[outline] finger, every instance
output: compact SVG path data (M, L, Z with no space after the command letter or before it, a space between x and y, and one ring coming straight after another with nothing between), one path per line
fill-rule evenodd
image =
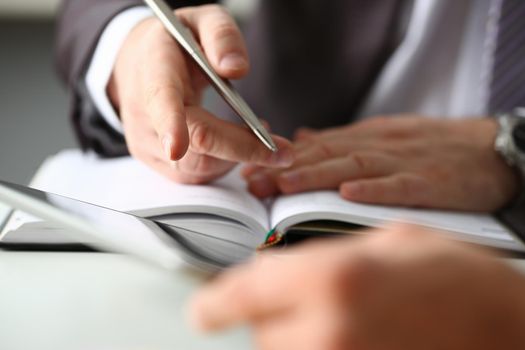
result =
M246 170L244 175L248 182L248 187L252 194L260 198L264 198L276 195L280 192L278 183L280 178L284 172L290 172L302 168L306 168L310 166L315 166L327 159L342 158L346 157L349 151L356 152L366 152L379 150L383 153L389 153L381 151L380 149L381 145L373 145L366 140L333 139L333 140L312 143L308 142L304 147L300 145L294 144L296 159L291 167L282 169L266 169L258 167L254 167ZM327 188L336 188L339 184L338 182L336 185L330 186ZM300 190L293 191L291 187L289 191L295 192ZM358 154L356 161L360 160ZM316 177L314 173L311 177ZM387 161L386 156L384 156L386 162Z
M314 147L311 151L299 156L297 160L292 167L286 170L262 171L253 171L248 177L248 188L251 193L260 198L267 198L281 193L296 193L310 190L331 189L337 188L341 183L350 179L378 176L389 174L396 170L396 163L394 159L384 154L367 152L353 153L344 157L331 158L326 153L322 148ZM320 159L330 158L326 161Z
M425 124L432 123L431 120L411 115L390 115L388 116L376 116L344 126L326 129L315 135L316 139L323 140L330 140L336 137L341 137L341 135L357 139L366 139L379 137L400 138L405 138L415 134L418 135L432 129L428 127L421 127Z
M330 159L326 161L285 172L280 175L277 180L280 190L284 193L296 193L310 190L333 189L337 188L342 183L348 180L365 178L388 175L395 171L397 167L394 158L378 153L363 153L352 153L345 157Z
M334 157L328 149L328 148L316 144L312 145L310 142L309 146L304 149L294 144L295 160L291 166L287 168L277 169L270 169L259 166L250 166L243 170L242 175L248 182L250 191L258 197L263 198L275 195L279 192L277 184L277 180L283 171L287 171L303 167L310 164L314 164L321 161L321 160Z
M331 140L335 138L341 137L342 134L346 136L347 130L351 130L351 128L355 128L356 123L353 124L345 125L319 130L306 129L306 130L299 129L296 134L297 138L297 141L301 142L306 141L306 142L314 140L318 141L325 140Z
M235 163L188 151L182 159L178 161L172 161L166 158L158 144L156 134L154 130L146 128L140 123L129 123L125 125L125 133L129 151L135 158L139 159L171 180L176 182L190 184L198 184L207 183L224 175L234 167Z
M278 274L274 272L279 270L278 265L267 259L228 272L220 277L209 286L199 292L192 300L190 304L190 321L198 329L205 331L211 331L224 329L239 323L246 322L256 319L267 318L285 308L294 301L293 290L298 287L290 274L281 270Z
M349 181L342 184L339 190L341 196L347 200L364 203L391 205L414 206L425 206L429 205L431 197L430 192L431 187L426 180L419 176L414 174L404 173L398 173L390 176L378 178Z
M249 184L253 194L262 198L277 194L278 190L277 184L277 180L283 171L287 171L299 168L311 164L317 163L325 159L329 159L336 156L329 147L325 145L313 144L311 142L305 147L299 146L296 144L293 145L294 149L295 159L293 163L290 167L278 169L270 169L259 166L251 166L246 168L242 174ZM344 154L349 153L346 150Z
M300 149L296 154L296 159L291 167L284 169L266 169L259 167L254 167L247 169L245 177L248 182L248 188L251 193L260 198L265 198L277 195L280 191L279 180L283 173L284 172L292 172L295 170L300 169L304 170L309 166L317 164L325 159L331 159L336 156L330 145L317 143L312 145L310 142L310 146L305 149ZM286 188L286 179L283 180ZM288 193L292 193L291 187ZM343 153L346 154L348 150Z
M326 159L345 156L350 152L383 150L385 148L391 148L392 146L370 140L356 139L340 135L337 137L332 137L331 139L323 140L318 139L294 144L294 150L296 154L296 159L293 165L296 167L300 165L314 164Z
M222 6L216 5L207 5L182 9L176 12L179 16L183 17L197 35L205 53L213 67L222 76L227 78L236 79L240 78L246 74L249 68L247 50L241 33L233 18Z
M248 179L251 175L264 169L263 167L251 164L248 164L241 169L241 175L244 179ZM271 127L268 121L261 119L260 121L263 126L267 131L271 132ZM243 125L244 127L249 129L248 125Z
M187 119L190 136L190 149L196 153L200 154L204 154L233 162L241 162L276 168L288 167L294 162L294 153L290 142L282 137L272 136L278 148L278 152L272 152L256 137L252 131L238 125L216 118L206 111L201 108L195 107L189 107L187 110Z
M146 75L143 93L146 113L150 119L164 150L165 156L168 160L175 160L179 159L186 153L189 143L189 138L186 124L185 107L185 95L184 84L178 73L174 72L174 68L167 65L159 65L155 69L151 69ZM177 56L177 53L170 53L169 56Z
M316 130L311 128L305 127L301 127L294 133L294 137L293 138L294 142L303 141L311 139L316 133Z
M247 179L248 185L248 191L254 195L259 198L266 198L271 197L276 195L280 192L278 184L276 175L266 171L261 171L250 175Z

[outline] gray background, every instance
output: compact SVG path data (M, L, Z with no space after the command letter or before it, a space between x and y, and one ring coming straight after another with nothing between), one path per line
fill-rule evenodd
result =
M67 97L56 77L53 68L52 48L54 23L50 18L45 19L41 18L22 19L2 18L0 22L0 179L26 184L45 157L67 147L73 147L75 143L67 117Z
M67 117L68 99L65 91L56 77L53 65L53 42L54 20L58 0L0 0L0 179L24 184L29 182L32 176L44 159L62 149L76 146L70 124ZM234 14L241 18L248 15L254 8L256 0L231 0L225 2Z

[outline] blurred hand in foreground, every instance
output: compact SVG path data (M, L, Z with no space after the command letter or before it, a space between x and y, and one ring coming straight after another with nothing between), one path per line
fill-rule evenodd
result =
M407 226L395 226L370 232L366 238L351 238L311 243L279 253L269 252L263 254L250 264L227 271L195 296L191 304L191 319L194 326L203 331L217 331L244 323L250 324L253 328L255 341L259 349L307 349L402 350L443 349L455 350L518 349L525 343L525 279L503 263L458 243L442 240L433 233L420 228Z

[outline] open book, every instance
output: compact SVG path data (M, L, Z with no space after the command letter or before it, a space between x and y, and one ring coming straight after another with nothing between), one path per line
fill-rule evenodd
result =
M76 150L62 152L46 161L32 184L35 188L148 218L195 232L205 251L226 264L235 263L248 252L253 252L267 240L269 231L280 237L299 225L306 229L314 226L319 233L326 228L345 229L341 223L371 227L376 227L391 221L401 221L449 231L451 237L463 241L516 251L525 251L525 247L514 234L490 215L388 207L358 204L344 200L334 191L323 191L283 196L270 201L260 201L246 191L245 184L236 171L210 185L202 186L175 184L131 158L104 160L91 155L84 155ZM11 234L5 232L3 240L23 239L22 235L17 236L16 232ZM15 216L7 230L13 229L13 223L21 220ZM41 240L52 239L44 234L37 238ZM309 226L304 223L317 223Z

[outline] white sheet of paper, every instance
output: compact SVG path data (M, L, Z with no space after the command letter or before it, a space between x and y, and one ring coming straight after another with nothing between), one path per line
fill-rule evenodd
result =
M244 222L259 231L267 231L269 226L267 211L263 204L245 190L245 185L236 171L208 186L183 185L172 182L130 157L107 160L101 159L93 155L85 155L77 150L67 150L61 152L44 163L38 176L32 187L57 194L85 201L102 206L143 216L153 216L185 212L198 213L213 213L235 219L240 213Z

